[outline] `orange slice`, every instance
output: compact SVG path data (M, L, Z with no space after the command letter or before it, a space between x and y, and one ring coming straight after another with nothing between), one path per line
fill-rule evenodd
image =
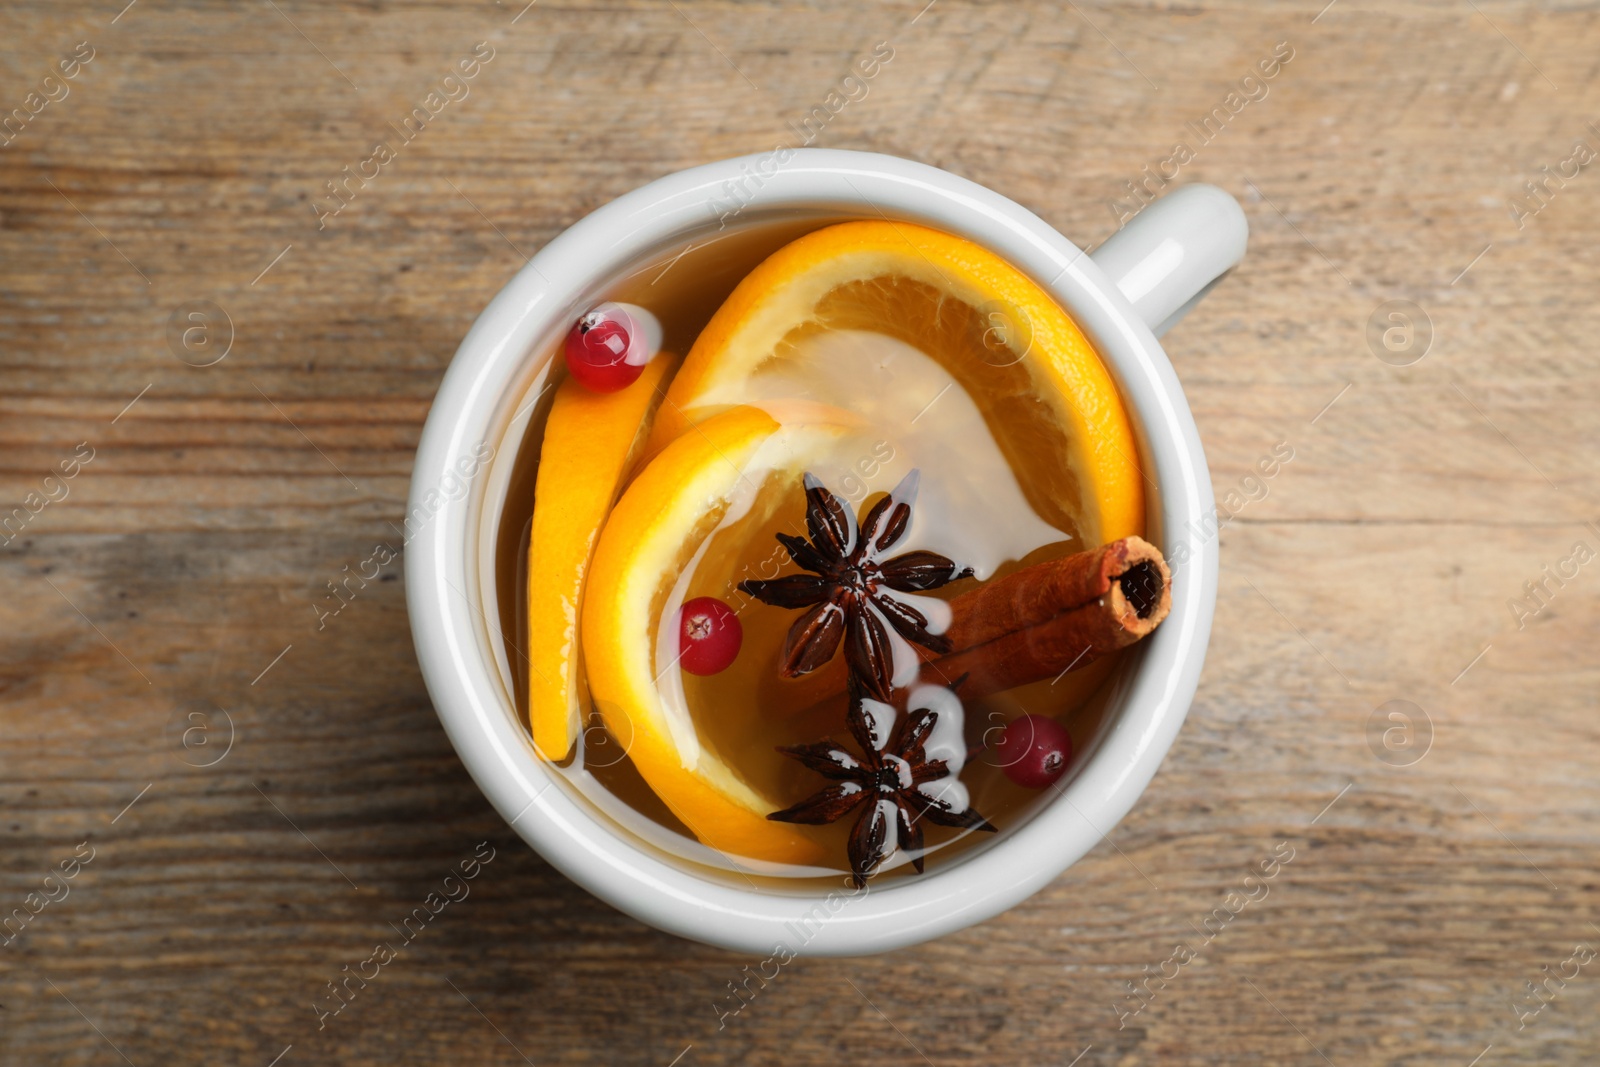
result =
M918 225L865 220L830 226L794 241L773 254L742 281L703 330L673 382L646 451L651 455L698 422L746 400L752 381L765 373L792 373L809 337L825 330L872 331L902 340L937 361L972 397L1035 512L1045 521L1090 546L1144 531L1144 495L1134 436L1115 385L1099 357L1072 319L1041 287L992 253L970 242Z
M579 731L587 698L579 655L578 630L585 575L602 525L643 445L652 415L662 398L662 385L678 361L663 352L647 362L639 379L618 392L603 394L590 391L570 377L557 389L544 434L536 482L528 571L529 715L535 748L544 759L558 762L567 756Z
M819 844L764 816L782 806L751 785L696 729L685 702L673 646L663 636L662 617L677 610L694 567L723 522L745 522L758 503L788 499L810 462L838 444L847 432L843 422L795 421L787 409L781 421L762 409L745 405L722 412L678 437L644 467L620 498L606 523L590 571L582 611L582 639L590 692L606 723L651 788L704 844L734 855L775 862L811 863L823 856Z

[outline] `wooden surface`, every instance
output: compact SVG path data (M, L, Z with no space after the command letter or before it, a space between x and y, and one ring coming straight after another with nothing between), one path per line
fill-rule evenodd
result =
M1582 140L1598 149L1600 15L1584 6L1445 2L1216 4L893 3L615 4L253 2L20 0L0 12L0 109L23 107L56 60L88 40L95 57L0 153L0 506L17 507L84 441L94 456L0 553L0 910L8 914L78 849L94 857L0 954L0 1062L7 1064L754 1064L1575 1064L1592 1062L1600 1030L1600 962L1574 963L1576 945L1599 950L1600 562L1583 567L1522 629L1508 604L1581 541L1598 550L1600 166L1585 167L1519 228L1509 203ZM1168 340L1223 495L1284 441L1295 456L1224 530L1216 631L1195 708L1152 787L1107 842L1024 906L964 934L878 959L793 963L720 1031L715 1004L751 961L652 931L590 898L518 842L477 792L441 732L415 666L398 564L318 632L313 604L401 520L413 447L442 370L477 311L533 251L595 206L668 171L776 144L880 40L895 57L816 142L917 158L994 187L1087 246L1113 231L1110 203L1283 40L1295 57L1180 173L1237 194L1253 227L1248 260ZM323 231L311 204L483 40L496 57ZM485 840L495 857L454 903L320 1032L313 1003ZM222 363L189 367L168 348L168 316L197 299L225 308L236 336ZM1434 339L1420 363L1391 367L1368 348L1368 319L1390 299L1424 308ZM1185 965L1166 964L1259 862L1293 852L1268 887ZM1408 700L1431 749L1385 749L1375 708ZM1136 1016L1126 982L1177 971ZM1569 975L1537 1015L1524 982Z

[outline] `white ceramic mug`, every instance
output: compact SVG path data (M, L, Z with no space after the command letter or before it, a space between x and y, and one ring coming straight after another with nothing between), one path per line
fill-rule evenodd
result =
M721 161L663 177L600 208L551 241L495 296L463 341L437 393L417 451L407 525L406 576L409 611L420 664L439 717L468 770L498 811L526 841L577 884L637 919L678 935L752 954L859 955L915 944L992 917L1038 890L1101 841L1145 789L1179 729L1197 686L1213 616L1217 576L1217 540L1200 532L1215 514L1210 480L1197 430L1173 369L1156 339L1242 257L1248 229L1238 203L1214 186L1186 186L1148 206L1091 256L1083 253L1035 215L995 192L930 166L872 153L805 149ZM1026 819L922 875L876 883L865 893L804 891L727 876L662 852L620 826L537 757L513 688L498 619L494 542L513 464L533 403L549 376L553 346L577 315L643 262L734 227L790 225L797 219L888 218L939 228L988 247L1043 286L1071 313L1109 367L1134 424L1151 493L1147 534L1173 562L1172 615L1130 658L1101 727L1077 756L1056 797Z

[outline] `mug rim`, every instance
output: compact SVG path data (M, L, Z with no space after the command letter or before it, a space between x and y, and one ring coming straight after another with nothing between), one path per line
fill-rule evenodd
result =
M441 723L472 777L507 823L553 865L592 894L651 926L724 948L764 955L781 943L796 955L857 956L918 943L987 919L1023 901L1087 853L1136 803L1175 738L1195 692L1214 614L1218 552L1216 537L1203 538L1186 565L1173 568L1173 610L1128 671L1103 735L1055 798L975 855L862 894L801 894L738 888L660 858L568 795L534 753L517 708L508 716L494 668L475 565L486 544L485 495L494 492L493 476L458 498L437 493L458 459L491 438L519 375L529 379L529 347L546 337L591 282L650 246L706 227L730 195L724 183L741 182L741 211L827 212L919 223L965 237L992 250L1041 285L1072 314L1115 379L1138 438L1146 475L1157 487L1157 505L1148 509L1147 535L1170 556L1173 534L1186 533L1214 507L1210 479L1196 426L1175 373L1153 332L1091 258L1038 217L995 191L933 167L887 155L831 149L789 149L722 160L664 176L595 210L550 241L492 299L463 339L442 380L419 442L407 508L427 516L405 549L407 602L419 664Z

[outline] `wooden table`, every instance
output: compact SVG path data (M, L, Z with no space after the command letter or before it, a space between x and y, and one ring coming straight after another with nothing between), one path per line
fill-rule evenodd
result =
M0 150L0 506L27 506L0 553L0 911L45 901L0 953L0 1058L6 1065L604 1063L1427 1064L1590 1063L1600 1036L1600 860L1599 563L1563 562L1598 550L1600 167L1575 164L1575 142L1600 150L1596 12L1490 2L1198 5L886 3L318 4L18 0L0 18L9 145ZM655 932L595 901L522 846L475 789L440 730L415 664L397 565L319 632L315 604L400 521L416 437L441 374L476 312L532 252L583 214L643 182L694 163L773 147L881 40L894 57L815 141L921 159L996 188L1086 246L1105 239L1142 168L1223 185L1244 203L1253 229L1248 260L1167 341L1203 432L1218 495L1240 491L1225 529L1216 631L1198 699L1155 784L1103 845L1025 905L959 936L878 959L793 963L721 1030L715 1005L751 961ZM456 902L320 1031L315 1003L482 841L495 857ZM494 53L408 144L394 129L480 41ZM1260 860L1293 855L1221 931L1212 917ZM340 211L325 185L365 165L379 140L401 145ZM203 302L211 331L172 343L169 324ZM1276 447L1294 454L1270 482L1245 480ZM1276 77L1243 85L1283 41ZM1535 206L1523 183L1563 172ZM1413 328L1388 317L1388 301L1410 301Z

